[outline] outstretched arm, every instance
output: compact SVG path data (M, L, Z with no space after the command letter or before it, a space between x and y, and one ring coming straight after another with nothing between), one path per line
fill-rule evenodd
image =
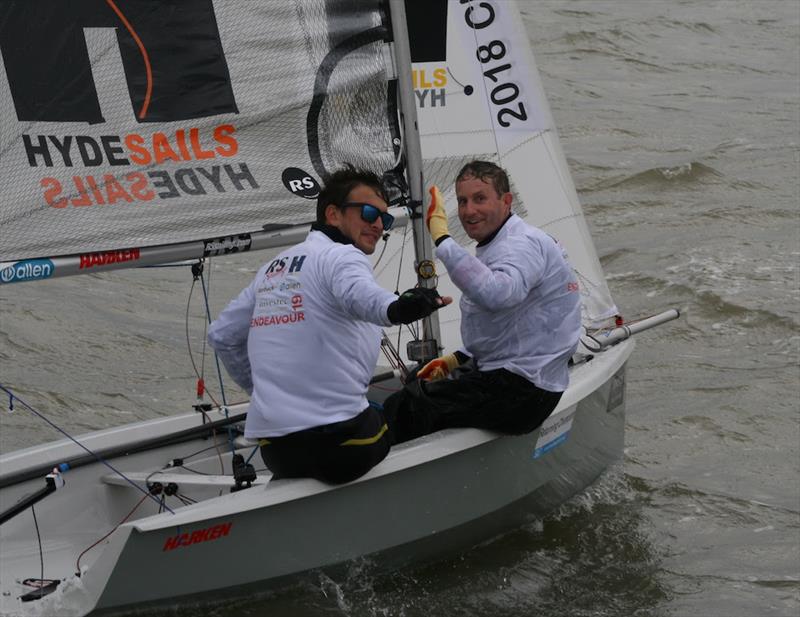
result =
M508 247L507 254L490 268L462 247L451 238L446 238L437 249L436 254L443 261L452 281L468 298L480 306L490 310L498 310L512 307L523 301L530 291L539 281L544 266L543 257L531 243L516 248Z

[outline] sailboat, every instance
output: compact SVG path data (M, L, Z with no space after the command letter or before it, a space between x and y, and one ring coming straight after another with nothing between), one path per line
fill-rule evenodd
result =
M344 161L376 171L385 179L399 224L376 255L375 274L387 289L436 285L443 295L460 295L436 261L420 217L425 186L438 184L451 206L453 177L464 162L476 158L495 160L510 172L515 213L554 236L566 249L581 281L586 337L571 366L570 387L544 426L528 435L509 437L475 429L450 429L398 445L382 463L352 483L333 487L310 479L274 480L251 463L258 446L242 437L246 404L199 405L196 411L115 427L0 455L0 613L89 615L261 590L303 574L369 555L387 569L467 547L554 507L591 484L623 452L626 366L633 349L633 334L678 316L675 310L635 323L621 323L594 249L539 80L517 5L507 1L300 0L290 3L237 3L207 0L182 5L101 0L51 5L23 0L6 2L0 10L0 167L6 187L0 200L0 281L3 293L13 293L11 284L190 260L197 274L216 257L295 244L306 235L321 182ZM385 339L392 366L376 366L376 379L396 386L406 366L459 347L459 317L455 309L410 328L387 329ZM0 376L0 386L17 409L51 420ZM379 403L387 392L376 388L369 396Z

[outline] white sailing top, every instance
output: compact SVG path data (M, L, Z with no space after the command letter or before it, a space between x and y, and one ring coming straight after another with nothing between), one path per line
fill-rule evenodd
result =
M336 242L321 231L311 231L305 241L283 252L271 262L261 267L250 285L224 309L210 327L208 339L234 380L252 394L245 427L245 436L249 438L274 437L313 427L350 419L368 407L366 393L378 358L381 334L379 325L390 325L386 309L397 297L377 284L366 255L355 246Z
M529 225L513 214L486 245L477 247L475 257L450 237L442 241L436 250L437 257L443 261L453 282L463 293L460 301L462 342L466 353L472 356L480 370L504 369L524 377L540 388L556 392L564 391L568 384L568 361L576 349L581 330L581 310L577 279L560 245L546 233Z

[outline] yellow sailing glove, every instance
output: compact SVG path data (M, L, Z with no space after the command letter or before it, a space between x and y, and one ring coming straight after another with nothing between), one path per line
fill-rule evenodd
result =
M428 209L426 219L426 224L435 244L439 239L449 235L447 220L447 215L444 207L444 203L438 187L432 186L429 191L431 196L431 202Z
M455 354L449 354L432 360L419 370L416 378L427 381L435 381L443 379L449 375L452 370L459 366L459 360Z

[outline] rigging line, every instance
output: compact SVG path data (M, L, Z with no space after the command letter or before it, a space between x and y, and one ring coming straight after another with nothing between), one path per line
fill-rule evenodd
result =
M186 461L204 452L215 449L218 446L214 445L215 446L209 446L197 451L190 454L186 454L180 458ZM174 469L179 467L186 470L191 472L206 476L214 475L195 470L185 466L186 465L175 465ZM169 469L169 465L158 469L151 474L151 476L158 473L163 473L167 469ZM148 475L148 480L150 477Z
M217 439L217 431L213 427L212 432L213 445L216 451L220 465L221 471L221 475L224 475L225 471L222 456ZM233 444L233 436L231 428L229 426L227 431L229 444L230 444L232 455L235 451L235 448ZM206 412L206 411L201 408L199 408L205 423L207 420L210 424L211 421Z
M224 387L223 379L218 356L215 349L215 359L223 406L224 413L226 418L229 416L227 402ZM202 287L206 312L207 324L211 324L211 315L209 301L209 296L205 281L201 274L200 279ZM228 443L232 454L235 453L234 437L232 428L229 425L226 429L228 439ZM217 449L221 470L224 475L224 464L221 452ZM216 430L213 435L216 446Z
M41 537L37 519L34 505L31 505L31 510L35 527L37 537L39 552L41 570L40 571L40 583L44 584L44 570L43 553Z
M260 446L256 445L258 446L255 446L250 454L244 463L248 464L255 454L256 452L260 450Z
M146 497L152 495L148 492L120 522L104 536L80 553L76 561L76 575L81 577L80 562L81 558L90 550L99 544L107 538L123 524L128 520L144 501ZM153 499L158 503L161 509L162 502L153 496ZM174 513L171 509L164 505L163 507L170 512L174 514Z
M383 257L387 247L388 246L389 232L385 232L383 238L384 244L380 254L373 267L373 271L377 268L381 261Z
M392 393L400 391L403 388L396 388L374 384L373 383L372 387L379 390L383 391L392 392Z
M150 479L155 475L163 472L171 466L168 464L160 469L152 472L145 478L145 485L148 487L148 491L150 488Z
M382 352L392 368L400 370L403 375L407 375L408 372L401 358L388 337L383 331L382 333L382 338L380 347Z
M199 380L203 380L201 370L205 370L203 369L199 370L194 359L191 343L189 328L189 317L191 302L196 281L196 279L193 279L188 298L185 315L185 335L189 358L195 375ZM210 392L207 393L209 397L215 405L219 407L219 404Z
M207 341L208 325L208 321L205 321L204 324L202 349L201 358L201 373L204 377L204 369L206 354ZM209 295L211 291L211 271L213 267L210 259L208 263L207 286Z
M190 497L186 495L178 493L175 495L185 506L188 505L196 504L198 502L197 501Z
M228 406L226 398L222 374L220 366L219 358L215 350L215 359L217 372L219 381L224 413L226 418L228 418ZM200 278L203 290L207 321L209 325L212 322L207 290L206 289L205 281L201 276Z
M202 472L185 466L186 465L181 465L180 468L188 472L193 473L197 475L209 476L210 475L217 475L215 474L211 474L206 472Z
M154 501L159 502L151 494L137 484L103 458L70 435L64 430L54 423L41 413L35 409L22 399L0 383L0 389L18 401L27 409L78 446L94 458L100 463L107 467L126 481L132 486L141 492L145 493L145 497L152 497ZM168 508L169 512L173 514L175 513Z
M407 234L409 225L408 224L404 226L403 236L401 243L400 257L398 267L395 289L395 294L399 296L399 286L402 269L402 265L404 258L404 254L407 238ZM400 348L400 343L402 331L402 325L399 325L398 329L397 348Z
M149 56L145 47L138 35L128 20L116 5L114 0L105 0L111 9L115 12L133 38L138 47L143 58L145 68L147 85L144 99L141 110L138 115L138 119L144 119L147 113L152 94L153 80L152 71Z
M399 294L399 286L400 278L402 270L402 265L404 257L404 250L406 245L408 228L410 225L406 224L404 227L403 236L402 240L401 245L400 257L398 267L398 271L395 288L395 294Z

